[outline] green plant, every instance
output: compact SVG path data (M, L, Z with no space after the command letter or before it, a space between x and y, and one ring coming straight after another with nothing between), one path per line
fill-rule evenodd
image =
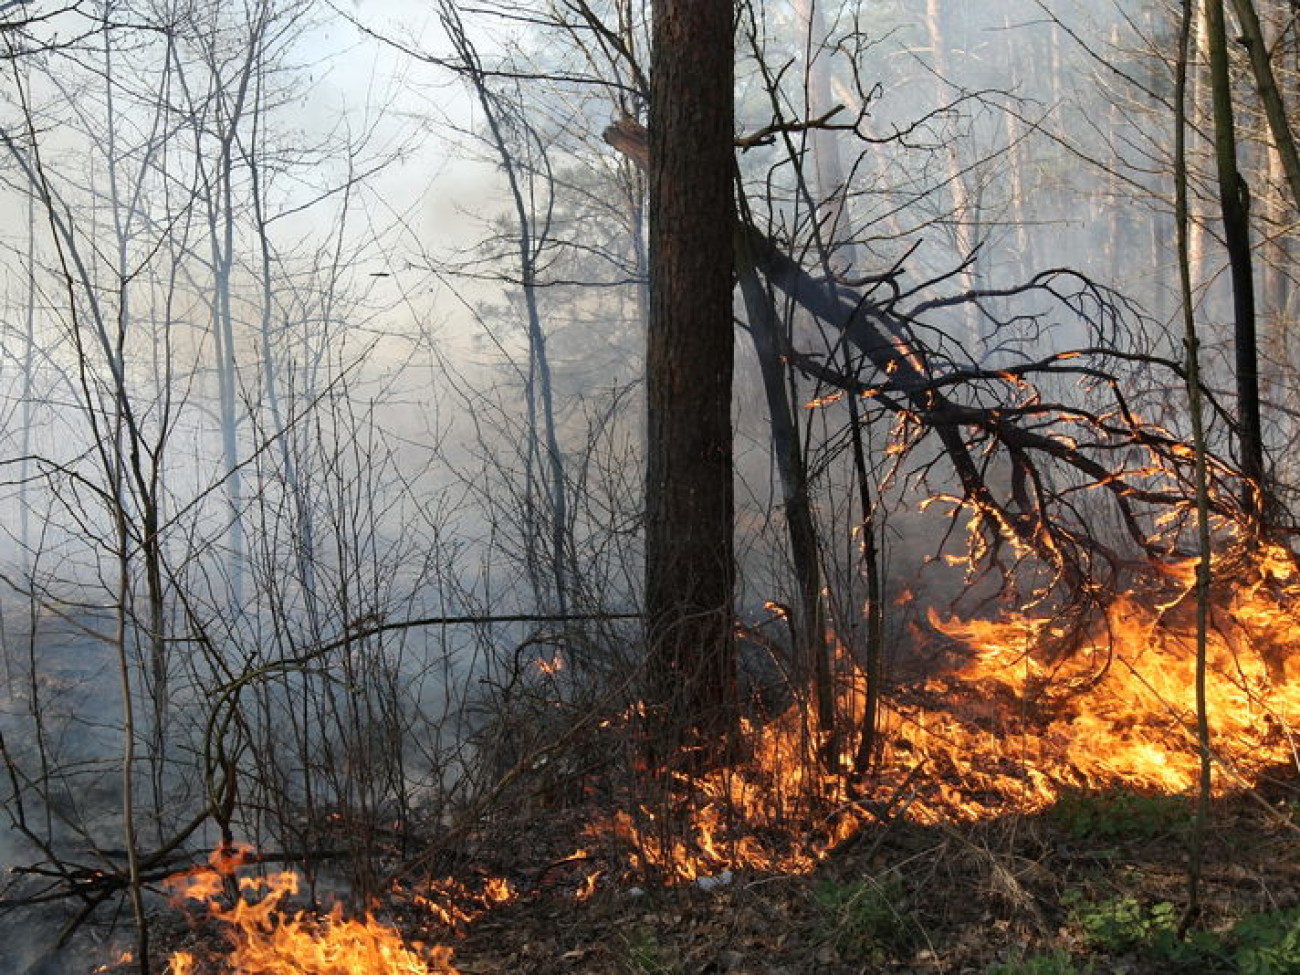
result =
M1300 971L1300 907L1248 916L1238 921L1229 934L1229 939L1234 945L1233 958L1239 975L1283 975Z
M1092 962L1087 962L1080 968L1070 953L1063 949L1055 949L1049 952L1027 955L990 965L986 971L986 975L1089 975L1093 970Z
M904 913L905 892L901 879L893 873L877 878L868 878L847 883L824 882L815 892L814 899L822 915L819 931L823 940L830 942L841 952L852 957L880 960L886 955L900 952L913 944L917 931L915 925Z
M1183 796L1145 795L1127 790L1118 789L1099 791L1074 790L1065 792L1051 810L1050 818L1076 838L1109 841L1153 839L1165 835L1179 833L1185 829L1190 817L1190 806Z
M1160 972L1182 972L1208 975L1212 972L1233 971L1221 936L1209 931L1193 931L1186 938L1179 935L1179 909L1171 902L1160 902L1146 907L1134 897L1126 895L1091 901L1079 891L1068 891L1062 899L1072 921L1082 932L1086 943L1096 952L1115 955L1134 954L1159 967Z
M635 975L671 975L675 970L675 966L665 956L664 950L652 930L645 928L638 928L626 941L627 969Z
M1110 954L1139 954L1168 972L1233 972L1239 975L1292 975L1300 972L1300 907L1251 915L1242 918L1227 932L1193 931L1185 939L1178 936L1178 910L1168 901L1145 906L1129 895L1092 901L1078 890L1066 892L1062 899L1072 922L1080 928L1090 949ZM1007 963L989 970L989 975L1048 975L1073 969L1049 966L1067 959L1047 955Z
M1075 890L1067 893L1062 900L1069 911L1071 919L1082 931L1088 944L1095 949L1110 953L1125 953L1139 950L1148 951L1170 941L1178 941L1176 936L1178 921L1177 910L1171 902L1160 902L1147 908L1131 896L1112 897L1099 901L1091 901Z

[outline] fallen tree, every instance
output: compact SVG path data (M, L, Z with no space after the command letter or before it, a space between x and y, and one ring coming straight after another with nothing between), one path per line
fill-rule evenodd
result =
M1048 269L1017 286L930 296L950 275L904 288L904 265L848 284L823 267L811 272L777 239L757 226L742 198L737 209L737 276L760 361L772 368L773 357L842 397L857 397L865 422L882 411L893 416L893 455L909 455L932 435L955 477L960 493L933 492L969 516L969 557L972 567L1005 569L1028 555L1051 570L1038 595L1062 589L1073 597L1088 597L1141 563L1183 557L1183 522L1191 515L1194 455L1183 434L1142 416L1131 403L1125 387L1136 373L1163 374L1165 388L1182 388L1186 380L1181 362L1120 346L1141 312L1118 294L1067 268ZM999 317L993 303L1042 297L1088 331L1090 342L1032 358L1025 347L1046 333L1043 309ZM816 351L795 347L775 325L777 291L830 331L830 348ZM1242 524L1240 470L1218 452L1210 458L1213 513L1221 519ZM974 306L993 334L1009 337L976 359L942 325L945 313ZM605 141L643 165L647 157L645 130L625 116L604 132ZM1102 493L1127 542L1121 546L1096 530L1097 514L1080 499ZM1048 381L1069 380L1078 401L1045 393ZM1230 430L1231 417L1207 389L1207 401L1216 418ZM1009 471L1005 485L994 486L989 472L999 460ZM925 481L934 463L924 460L916 476ZM773 429L778 446L788 430Z

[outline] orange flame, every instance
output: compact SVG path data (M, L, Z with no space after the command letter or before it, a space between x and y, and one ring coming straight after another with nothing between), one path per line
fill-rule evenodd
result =
M1173 795L1193 791L1200 771L1195 730L1195 560L1174 560L1145 576L1139 589L1111 597L1104 607L1076 616L1014 611L997 620L963 620L929 613L930 627L950 642L956 665L882 702L878 723L881 756L865 781L852 771L866 705L866 681L848 649L838 645L833 668L839 738L828 737L808 700L795 700L781 716L764 724L741 722L744 761L702 774L673 776L663 805L636 804L588 823L585 836L626 849L632 870L707 889L731 882L731 870L806 872L867 824L903 815L922 822L970 820L1046 809L1067 790L1119 787ZM1220 555L1208 649L1210 718L1217 793L1247 784L1273 765L1296 762L1289 722L1300 712L1300 575L1292 554L1280 547ZM238 881L243 894L222 907L226 883L250 852L226 849L213 854L212 865L176 878L173 887L207 904L214 917L228 925L229 954L214 971L260 975L453 973L450 949L406 945L395 932L374 920L345 920L339 906L323 919L284 906L298 887L295 873ZM480 893L450 878L410 898L455 930L516 894L504 880L486 879ZM180 952L172 958L171 975L198 975L195 959ZM579 882L578 901L591 897L603 872L595 869ZM623 720L645 718L644 707L632 707Z
M199 869L169 878L165 885L183 897L204 902L212 918L224 924L229 950L209 971L242 975L456 975L450 948L407 944L395 930L369 916L362 920L344 918L342 905L336 903L328 915L322 917L286 907L286 900L298 892L299 877L291 870L260 877L239 877L239 894L227 908L221 901L225 881L247 858L247 850L217 850L210 859L212 870ZM201 970L193 953L180 951L170 956L169 975L193 975Z
M868 784L847 771L864 710L865 678L841 649L837 666L837 712L843 729L839 756L825 757L826 740L807 702L798 702L770 725L743 726L748 758L736 766L678 781L671 811L637 805L590 825L589 837L615 837L631 848L631 867L683 882L700 882L732 869L807 871L844 839L875 818L903 814L923 822L970 820L1043 810L1068 790L1122 788L1178 795L1196 789L1200 762L1195 733L1195 559L1162 565L1137 591L1114 596L1104 608L1075 619L1014 612L997 621L945 619L931 612L932 628L952 641L962 663L882 704L879 723L885 751ZM1300 578L1293 555L1281 547L1266 547L1247 558L1239 552L1223 554L1208 645L1208 702L1216 794L1247 785L1272 766L1296 762L1290 723L1300 712Z
M1098 618L1071 628L1059 619L1012 614L998 622L942 620L932 613L930 623L964 648L969 660L948 677L932 679L922 690L928 700L949 702L949 707L895 704L890 713L895 751L902 744L913 763L926 762L949 787L941 802L923 802L916 811L931 817L975 818L1009 810L1032 811L1050 805L1064 789L1122 787L1175 794L1195 789L1200 766L1195 735L1195 638L1193 586L1196 560L1186 560L1163 567L1175 590L1117 595ZM1208 640L1208 708L1213 737L1216 791L1241 787L1269 766L1294 760L1286 723L1300 711L1300 675L1294 662L1300 634L1294 560L1285 550L1269 546L1243 567L1231 585L1220 585L1215 594L1214 621Z
M93 969L91 975L98 975L109 972L134 961L134 953L128 950L120 953L115 962L100 965Z

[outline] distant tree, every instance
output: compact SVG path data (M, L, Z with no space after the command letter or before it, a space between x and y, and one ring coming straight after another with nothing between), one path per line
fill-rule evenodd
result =
M1262 202L1252 220L1261 244L1260 299L1248 321L1249 335L1238 333L1239 341L1251 341L1249 349L1238 349L1238 381L1253 384L1256 399L1263 397L1257 355L1272 345L1273 396L1279 384L1287 384L1291 357L1287 355L1288 307L1294 300L1293 221L1300 208L1300 154L1291 117L1295 107L1295 4L1259 3L1254 0L1232 0L1231 5L1249 65L1251 81L1262 117L1262 167L1252 182L1261 189ZM1242 300L1238 295L1237 275L1249 273L1251 218L1248 197L1239 192L1224 204L1225 243L1231 250L1238 329L1243 324ZM1242 432L1243 467L1255 465L1263 482L1266 517L1279 515L1276 500L1281 472L1277 468L1265 469L1263 429L1256 433ZM1210 18L1210 43L1227 63L1226 26L1221 8ZM1259 404L1241 409L1242 422L1263 424ZM1231 92L1221 105L1215 100L1216 132L1220 115L1231 124ZM1238 396L1250 397L1251 389L1242 387ZM1257 315L1263 341L1255 337ZM1274 410L1272 420L1286 412Z
M647 355L648 410L645 603L652 702L664 709L669 746L710 741L729 728L734 694L735 651L733 634L734 518L731 400L733 365L733 5L730 0L667 0L656 7L651 83L649 213L650 312Z
M512 208L519 287L526 315L527 366L523 376L526 423L524 498L527 568L538 598L563 616L568 610L570 580L568 499L564 459L558 436L555 396L547 332L540 308L539 264L547 247L554 210L554 175L544 141L526 118L511 118L507 106L491 92L481 57L469 36L460 10L455 3L445 0L439 5L439 16L456 55L445 63L470 85L486 127L485 140L500 163ZM518 131L513 145L508 131L512 128Z

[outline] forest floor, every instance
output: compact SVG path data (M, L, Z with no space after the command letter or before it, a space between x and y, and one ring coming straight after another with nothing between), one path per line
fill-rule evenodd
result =
M517 896L466 923L455 938L412 905L383 912L408 938L453 947L455 969L463 975L577 973L620 975L783 975L899 972L998 975L1063 975L1067 973L1300 973L1300 790L1292 777L1266 789L1214 801L1205 835L1200 914L1186 929L1191 801L1121 792L1070 795L1042 814L1010 816L977 824L924 826L902 820L859 834L806 875L739 873L668 887L605 878L586 901L576 899L581 880L599 862L548 855L572 843L575 811L533 821L532 830L486 856L475 872L485 875L507 868ZM170 948L198 946L200 956L219 953L219 932L192 921L163 935Z
M740 875L710 890L690 887L605 889L584 905L555 895L522 900L485 915L456 947L456 964L462 973L587 973L783 975L891 972L1049 975L1070 972L1300 972L1300 842L1289 801L1243 796L1216 802L1205 841L1200 918L1183 939L1178 934L1187 902L1189 804L1181 800L1117 793L1068 799L1045 814L963 826L925 827L901 822L829 859L808 876Z

